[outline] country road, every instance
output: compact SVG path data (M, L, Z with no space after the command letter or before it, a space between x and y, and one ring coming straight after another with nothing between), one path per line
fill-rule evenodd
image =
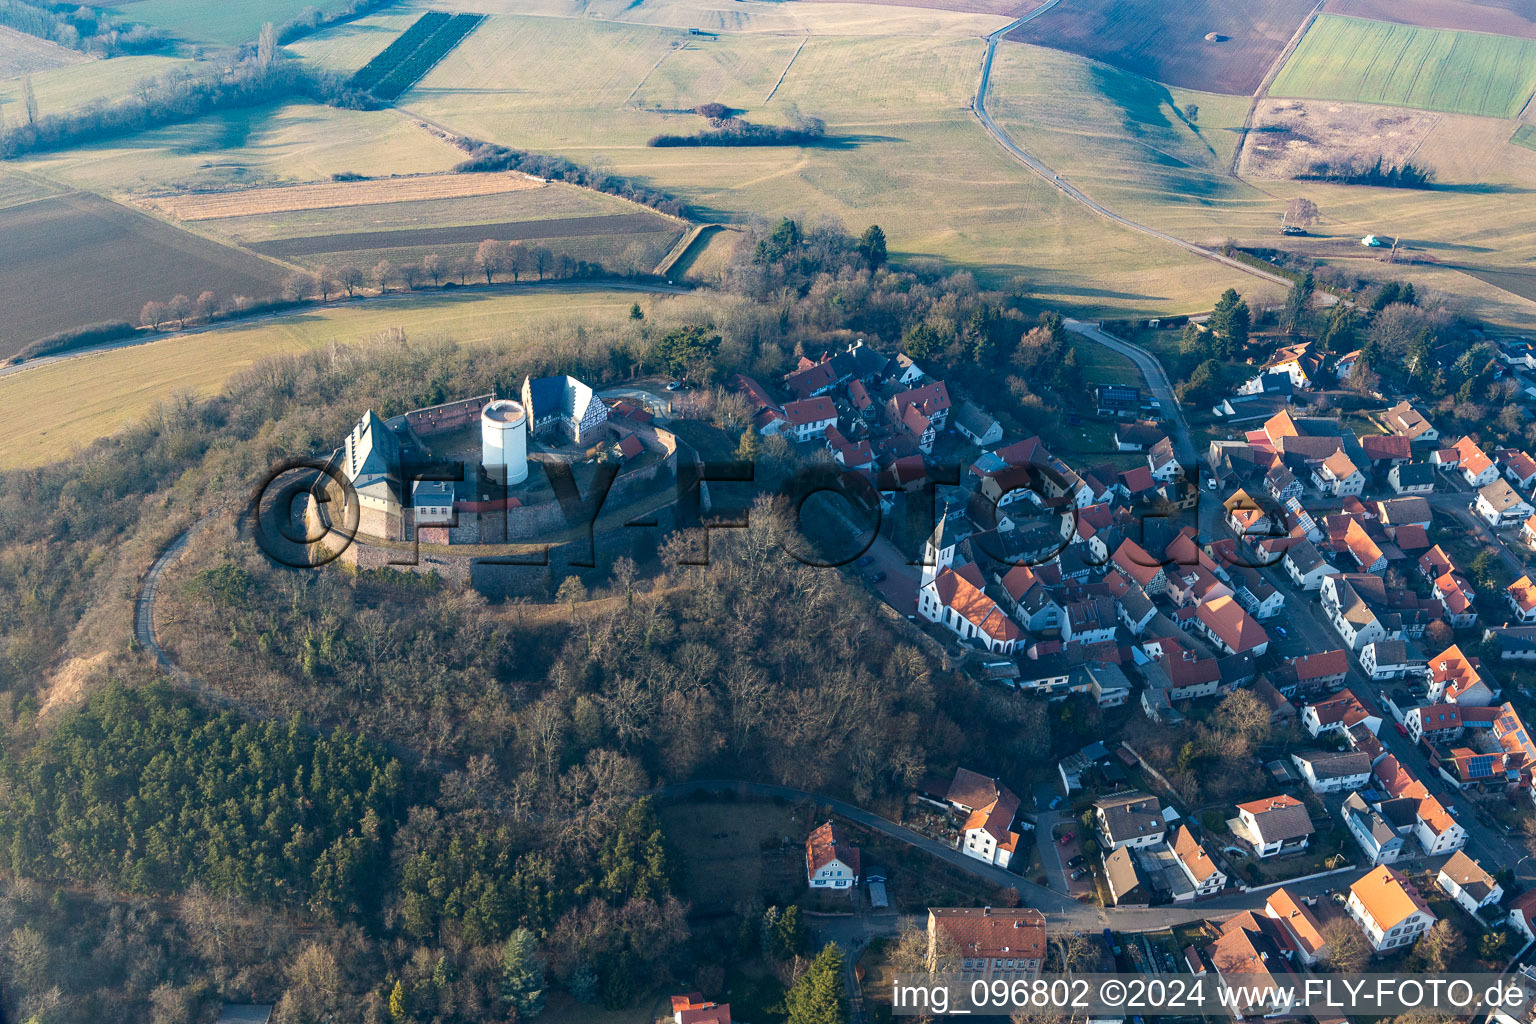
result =
M1004 150L1070 199L1112 222L1166 242L1190 253L1288 289L1293 282L1282 275L1271 273L1229 257L1221 253L1132 220L1105 207L1068 182L1041 161L1024 150L993 121L986 104L992 66L998 40L1016 28L1053 7L1058 0L1052 0L1023 18L1014 21L987 36L979 83L972 104L973 113L984 128ZM1321 304L1328 305L1338 300L1333 296L1320 292L1317 297Z

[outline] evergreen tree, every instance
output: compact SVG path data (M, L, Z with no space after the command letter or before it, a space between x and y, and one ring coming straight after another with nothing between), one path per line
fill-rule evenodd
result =
M887 263L887 250L886 237L882 229L877 225L870 225L862 234L857 244L857 250L872 271Z
M397 1024L402 1024L409 1019L409 1009L406 991L402 981L397 980L394 985L389 997L388 1003L391 1019Z
M1251 327L1251 313L1246 303L1235 289L1228 288L1222 295L1216 304L1207 322L1207 326L1212 336L1214 357L1225 360L1233 358L1242 347L1246 345Z
M645 319L644 313L638 302L633 303L629 312L629 319L635 321L640 321Z
M829 942L817 956L805 974L785 995L785 1004L787 1012L786 1024L847 1024L848 1014L843 975L843 955L837 944Z
M903 335L902 342L903 351L915 361L929 358L942 348L942 339L937 330L925 322L909 327Z
M544 983L543 964L533 935L527 928L518 928L507 939L502 948L501 961L502 972L501 991L502 1000L517 1013L519 1019L530 1018L538 1015L544 1007Z
M735 452L735 459L745 462L755 463L762 453L762 447L757 430L749 423L742 433Z
M574 970L568 983L568 988L572 996L579 1002L585 1004L591 1004L597 1001L599 979L596 971L590 963L582 962Z

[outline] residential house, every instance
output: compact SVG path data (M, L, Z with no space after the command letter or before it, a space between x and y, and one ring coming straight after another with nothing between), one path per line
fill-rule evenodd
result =
M1178 461L1171 438L1165 437L1153 445L1147 452L1148 467L1154 479L1160 483L1170 483L1182 478L1185 469Z
M928 620L943 625L963 640L973 640L993 653L1010 654L1024 637L1022 629L984 592L984 581L978 567L972 562L958 569L945 568L933 579L923 585L919 591L918 610Z
M1342 451L1336 451L1317 465L1312 472L1312 483L1320 490L1335 497L1342 497L1361 494L1364 488L1365 478L1349 457Z
M813 831L806 840L806 865L808 886L813 889L852 889L858 885L860 874L860 849L849 841L844 831L829 820Z
M732 1024L730 1005L707 1000L698 991L684 995L675 995L671 997L672 1018L673 1024Z
M1093 804L1094 819L1102 846L1108 850L1117 850L1123 847L1148 847L1163 841L1166 825L1158 798L1143 792L1122 792L1101 798Z
M1041 579L1036 567L1018 564L996 579L1013 616L1028 630L1034 632L1045 632L1060 629L1063 611L1050 587Z
M1436 918L1413 885L1399 872L1387 865L1381 865L1351 885L1346 910L1361 928L1373 949L1380 953L1411 944L1428 930Z
M1521 525L1520 540L1528 546L1536 547L1536 516L1531 516Z
M1434 489L1434 468L1427 463L1415 462L1397 463L1388 471L1387 481L1397 495L1424 495L1432 493Z
M1440 433L1412 403L1404 401L1384 412L1381 417L1383 423L1394 434L1408 438L1410 442L1427 445L1439 442Z
M955 412L954 424L956 431L978 446L984 446L997 443L1003 437L1003 431L999 422L970 400L963 400L960 406Z
M1144 590L1147 595L1154 596L1164 592L1167 587L1167 578L1162 560L1154 557L1143 547L1130 539L1125 539L1117 546L1110 559L1112 565Z
M1315 738L1326 732L1343 734L1358 724L1364 724L1373 736L1380 731L1381 719L1367 710L1351 690L1346 689L1328 698L1308 704L1303 707L1301 717L1302 725L1309 735Z
M1264 858L1304 850L1314 829L1304 804L1288 794L1237 804L1238 817L1232 821L1233 833L1251 846L1257 857Z
M1444 610L1445 619L1455 628L1466 628L1475 624L1477 613L1474 603L1476 592L1468 580L1462 574L1451 572L1437 578L1432 585L1434 595Z
M1403 854L1406 844L1403 834L1386 818L1379 803L1368 803L1359 792L1353 792L1345 799L1340 812L1347 829L1372 865L1395 863Z
M1285 888L1280 886L1265 900L1265 915L1280 923L1290 940L1289 947L1306 965L1311 966L1326 958L1329 951L1319 923L1308 908Z
M1174 831L1173 840L1169 845L1180 868L1194 888L1194 894L1196 898L1215 894L1225 887L1228 878L1216 865L1205 849L1193 835L1189 828L1181 825Z
M1045 918L1039 911L1027 908L1012 909L986 907L982 908L930 908L928 914L928 970L959 973L964 982L1031 981L1039 977L1046 955L1047 940Z
M1536 508L1529 503L1504 480L1498 479L1480 488L1474 506L1476 513L1494 528L1501 529L1521 523L1536 513Z
M899 353L893 361L894 366L888 365L885 371L886 375L893 378L896 384L903 387L910 387L925 379L926 375L922 369L908 356L904 353Z
M1314 351L1310 342L1303 342L1294 345L1284 346L1276 350L1264 367L1265 371L1284 373L1290 377L1293 385L1296 389L1310 389L1322 365L1322 357L1318 352Z
M1234 598L1224 596L1205 601L1196 608L1195 617L1200 629L1222 650L1230 654L1253 653L1256 657L1267 651L1268 637L1263 627L1245 611Z
M1438 886L1469 913L1475 916L1485 908L1496 906L1503 896L1502 887L1490 873L1463 851L1458 851L1441 867L1436 879Z
M1325 691L1342 684L1348 673L1348 657L1345 651L1337 649L1329 651L1317 652L1285 660L1283 674L1289 684L1294 679L1295 686L1293 692L1308 696Z
M1452 446L1455 452L1455 466L1468 486L1474 488L1482 488L1498 479L1499 472L1496 466L1471 437L1467 436L1460 439Z
M1231 572L1234 589L1233 594L1245 610L1257 620L1266 620L1280 613L1284 606L1285 600L1284 593L1271 584L1257 569L1244 565L1232 565Z
M1291 759L1313 792L1321 793L1356 790L1367 783L1371 773L1371 759L1365 754L1358 751L1305 751L1292 754Z
M1119 619L1115 602L1102 594L1091 594L1078 601L1069 602L1065 607L1061 627L1062 639L1088 645L1105 642L1113 639Z
M1128 424L1122 424L1115 427L1114 436L1117 450L1124 452L1145 452L1168 436L1168 432L1154 421L1146 420L1138 420Z
M1146 882L1128 847L1118 847L1102 854L1102 866L1110 896L1111 905L1118 907L1145 906L1150 903L1150 887Z
M1422 676L1428 661L1412 642L1401 640L1382 640L1366 645L1361 651L1359 657L1361 667L1368 677L1374 681Z
M783 407L786 427L795 440L801 442L823 437L828 427L836 425L838 416L835 406L829 397L815 397L803 400L789 402Z
M1493 703L1497 694L1482 677L1480 659L1463 654L1458 644L1453 646L1430 659L1426 678L1429 701L1437 703L1446 702L1474 706L1486 706Z
M1380 640L1397 638L1401 627L1384 617L1386 595L1384 582L1378 577L1366 574L1336 574L1324 578L1319 589L1320 601L1325 614L1351 651L1358 652L1367 645Z
M1269 513L1244 489L1239 489L1223 502L1227 525L1240 536L1264 536L1274 532L1274 522Z
M733 391L743 396L751 412L751 421L754 428L761 434L768 435L777 433L785 427L785 415L783 407L771 398L762 384L750 377L736 373L728 380L728 387Z
M1507 923L1528 942L1536 941L1536 888L1518 895L1510 902ZM1529 1024L1526 1020L1518 1024Z
M1427 529L1432 523L1433 514L1429 501L1421 497L1410 496L1388 499L1377 503L1379 523L1390 532L1402 526L1419 526Z
M1264 480L1264 489L1276 502L1282 505L1290 499L1303 497L1304 486L1284 463L1277 461L1266 473Z
M1404 726L1412 740L1416 743L1427 737L1431 743L1443 742L1459 737L1466 728L1462 718L1462 706L1455 704L1426 704L1410 708L1404 716Z
M1298 980L1285 952L1289 937L1279 921L1257 911L1242 911L1221 924L1218 937L1203 949L1203 957L1234 998L1233 1005L1224 1008L1236 1019L1264 1019L1285 1014Z
M1501 468L1506 479L1515 486L1528 492L1536 483L1536 460L1527 452L1514 449L1498 449L1495 453L1495 461Z
M1536 584L1528 575L1523 575L1506 589L1506 599L1516 620L1522 624L1536 623Z
M1358 439L1361 451L1369 461L1370 470L1380 472L1388 470L1392 467L1411 458L1412 447L1408 438L1393 434L1375 434L1362 436Z
M835 389L839 383L838 376L829 360L815 363L803 359L801 367L784 377L784 385L799 401L827 394Z
M1112 416L1133 417L1141 408L1141 391L1138 387L1119 385L1099 384L1092 387L1096 410L1100 416Z
M1297 586L1306 591L1318 590L1326 577L1336 574L1337 570L1325 560L1322 554L1313 543L1307 540L1300 540L1286 547L1282 563L1287 574Z

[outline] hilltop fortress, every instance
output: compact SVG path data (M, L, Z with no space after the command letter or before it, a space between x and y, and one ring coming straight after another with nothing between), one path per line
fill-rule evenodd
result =
M523 380L520 401L488 394L415 410L385 420L372 410L366 411L331 458L331 465L351 484L351 493L332 485L330 498L341 502L325 515L333 523L346 522L353 494L357 504L358 542L418 542L437 545L486 544L553 539L570 526L572 505L557 498L551 478L571 481L581 496L581 514L590 517L598 510L589 506L602 498L593 482L603 473L617 471L604 503L611 507L635 500L674 477L676 466L676 437L656 424L651 413L623 399L605 403L588 384L567 375Z

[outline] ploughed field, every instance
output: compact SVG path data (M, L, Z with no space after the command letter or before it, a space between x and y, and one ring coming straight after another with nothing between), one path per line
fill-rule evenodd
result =
M1536 38L1536 0L1326 0L1324 11L1328 13L1434 28L1483 32Z
M1346 100L1502 118L1516 117L1536 89L1536 39L1424 28L1327 15L1318 18L1269 88L1272 96Z
M82 54L46 40L0 25L0 80L10 79L43 71L73 65L89 59Z
M121 319L136 323L145 301L164 301L179 293L194 297L208 289L224 302L238 295L260 300L276 293L285 271L255 256L179 230L147 216L94 195L73 193L0 207L0 306L6 313L0 320L0 357L9 356L37 338L95 322Z
M392 102L418 82L483 21L483 16L475 14L456 14L428 11L353 76L352 84L369 91L381 99Z
M1178 4L1160 0L1067 0L1009 33L1007 39L1059 49L1098 60L1149 79L1175 86L1218 93L1252 94L1314 6L1313 0L1190 0ZM1208 41L1211 32L1222 38Z

